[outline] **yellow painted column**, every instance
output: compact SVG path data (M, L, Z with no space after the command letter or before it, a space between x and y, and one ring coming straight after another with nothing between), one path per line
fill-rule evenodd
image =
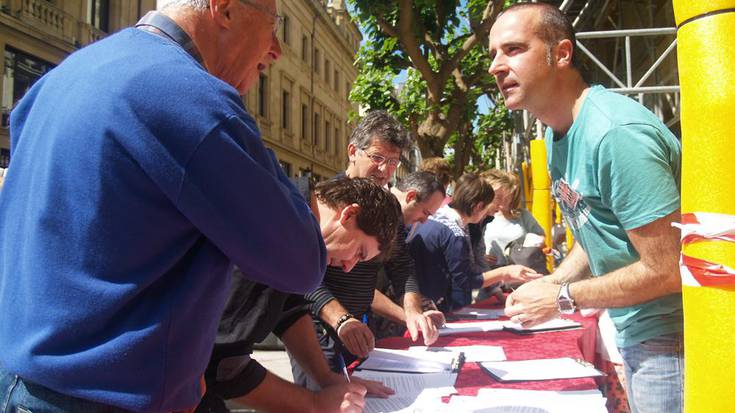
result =
M702 212L735 215L735 171L732 146L735 135L735 0L674 0L675 17L679 28L677 38L679 74L681 89L681 117L683 152L682 175L682 213ZM689 413L710 412L732 412L735 407L735 334L732 329L735 324L735 289L732 285L696 286L685 279L683 288L685 343L685 411ZM682 254L735 268L735 242L707 240L682 246Z
M530 212L532 208L531 185L531 179L529 179L527 162L523 161L521 165L521 179L523 183L523 187L525 202L525 208Z
M540 139L530 141L531 157L532 193L533 193L532 214L546 233L546 245L551 247L551 232L552 220L551 207L550 178L547 169L547 160L546 149L544 141Z

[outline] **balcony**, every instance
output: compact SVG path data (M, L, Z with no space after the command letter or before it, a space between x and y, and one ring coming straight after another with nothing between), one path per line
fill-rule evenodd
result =
M44 33L75 47L80 47L100 39L107 34L83 21L78 20L72 15L67 13L45 0L0 0L0 11L15 18Z

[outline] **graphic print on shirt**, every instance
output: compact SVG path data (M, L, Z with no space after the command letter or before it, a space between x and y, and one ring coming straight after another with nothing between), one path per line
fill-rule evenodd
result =
M588 220L591 209L585 202L582 195L573 188L578 187L578 181L571 187L563 177L554 181L552 185L552 193L557 202L560 206L563 214L566 219L568 224L575 230L579 230Z

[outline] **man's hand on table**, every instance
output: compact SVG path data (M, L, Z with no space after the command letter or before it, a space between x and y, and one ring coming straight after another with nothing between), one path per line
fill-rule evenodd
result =
M394 390L384 385L382 382L378 381L368 380L356 377L351 377L351 382L359 384L364 386L367 390L367 395L374 396L380 398L387 398L390 396L395 394ZM344 380L344 377L341 378Z
M341 383L343 384L333 385L325 388L320 391L313 394L314 400L312 411L323 413L362 413L365 403L365 395L367 390L363 385L355 383Z
M361 358L367 357L369 352L373 350L375 346L375 342L374 335L367 326L358 320L354 319L350 319L345 322L340 327L337 332L338 336L348 351L354 355Z
M438 337L438 327L444 324L442 312L431 310L421 313L410 311L406 312L406 327L413 342L417 341L419 337L419 333L422 333L424 344L428 346L436 341ZM440 325L436 323L441 322Z
M522 325L524 327L531 327L553 319L559 316L557 301L560 286L557 284L546 282L541 279L523 284L509 295L506 301L505 313L512 321Z

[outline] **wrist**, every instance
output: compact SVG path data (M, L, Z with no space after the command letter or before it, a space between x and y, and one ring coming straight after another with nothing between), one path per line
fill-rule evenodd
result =
M349 313L344 313L343 315L339 317L335 324L333 326L334 330L339 334L339 331L341 327L351 320L356 321L357 321L353 315Z
M570 292L570 283L562 283L560 286L559 291L557 295L557 308L560 314L573 314L577 307L575 301L572 296Z

